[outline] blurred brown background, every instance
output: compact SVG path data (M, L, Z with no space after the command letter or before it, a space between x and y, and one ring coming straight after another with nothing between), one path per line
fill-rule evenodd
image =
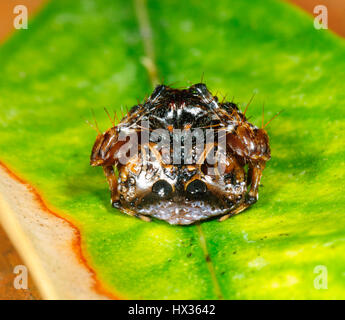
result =
M8 239L4 231L0 225L0 300L25 300L40 299L40 294L29 276L29 290L16 290L13 286L14 275L13 270L16 265L24 264L14 248ZM287 0L301 7L313 16L313 10L316 5L325 5L328 9L328 27L345 38L345 0ZM14 17L13 8L17 5L23 5L27 6L29 15L35 14L44 4L48 0L0 0L0 43L6 41L14 31L13 22Z
M13 8L18 5L25 5L28 9L29 16L31 15L39 10L46 1L44 0L0 0L0 42L5 41L11 34L14 31L13 22L15 15L13 12Z
M313 13L314 7L318 5L325 5L328 10L328 27L340 35L345 37L345 0L289 0L287 1L295 4L299 6L312 15L315 16Z

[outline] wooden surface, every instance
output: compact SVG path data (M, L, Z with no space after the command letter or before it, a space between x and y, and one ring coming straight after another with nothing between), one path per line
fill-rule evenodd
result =
M0 42L5 41L12 33L15 29L13 25L13 21L16 15L13 12L14 7L18 5L25 5L27 8L29 17L33 14L38 11L38 10L43 4L47 0L0 0Z
M31 300L40 299L40 295L32 280L29 275L28 287L27 291L22 289L18 290L13 287L13 282L16 275L12 272L15 266L24 264L11 243L8 239L4 231L0 225L0 300ZM345 0L325 0L321 1L317 0L289 0L289 1L298 5L308 12L313 16L313 10L316 5L321 4L326 5L328 9L329 15L328 24L329 22L329 28L332 29L340 35L345 36ZM0 0L0 42L5 41L11 34L14 30L13 23L14 16L13 11L14 6L19 4L26 5L30 16L40 8L45 1L46 0Z
M3 229L0 226L0 300L35 300L40 299L40 295L31 278L29 273L28 282L28 289L15 289L13 284L14 278L18 275L13 272L16 265L25 265L21 259L7 237Z

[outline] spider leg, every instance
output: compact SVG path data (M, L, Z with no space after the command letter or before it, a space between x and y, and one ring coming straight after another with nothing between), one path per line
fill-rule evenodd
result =
M249 204L250 205L254 203L258 200L258 189L260 184L261 176L262 178L262 173L265 167L265 161L260 160L262 161L253 161L249 163L248 178L248 184L250 183L251 186L247 196L247 198L245 202Z
M131 216L137 217L138 218L146 222L150 222L153 220L149 217L141 214L139 214L132 210L128 208L122 208L121 210L125 213Z
M251 185L250 189L243 203L242 203L232 211L228 214L224 215L217 220L221 222L226 220L230 217L234 215L238 214L246 209L253 204L258 200L258 189L262 175L262 173L265 167L265 161L253 161L249 163L247 183Z
M150 222L153 220L149 217L144 215L138 214L136 214L136 218L137 217L142 220L146 222Z
M110 188L111 194L111 202L114 207L118 208L120 204L120 199L117 187L118 185L117 178L114 171L113 166L103 166L103 170Z
M232 216L238 214L246 209L251 205L243 201L239 206L229 213L222 216L217 220L220 222L224 221L226 220Z

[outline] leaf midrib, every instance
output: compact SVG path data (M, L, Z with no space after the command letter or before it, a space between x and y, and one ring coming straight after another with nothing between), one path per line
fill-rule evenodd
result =
M156 58L155 49L153 41L153 33L147 8L147 0L133 0L133 4L135 9L141 38L143 44L145 56L141 61L147 73L153 89L159 82L158 76L159 72L159 69L156 62ZM207 246L206 238L201 225L197 222L196 226L192 226L193 233L197 233L199 244L203 252L204 262L206 263L213 287L214 294L219 299L224 299L224 297L216 273L214 265Z

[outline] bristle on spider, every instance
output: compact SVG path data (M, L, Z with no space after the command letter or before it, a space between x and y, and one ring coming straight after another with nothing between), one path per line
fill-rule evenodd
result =
M110 121L113 126L114 128L115 126L115 121L114 120L110 115L107 109L105 108L107 107L104 107L104 111L105 111Z
M91 111L95 125L96 131L97 129L98 134L101 134L101 130L99 128L95 115L94 111L91 107Z
M265 129L275 118L281 114L284 110L282 110L280 111L273 116L263 127L262 129Z
M246 106L244 111L243 114L245 116L249 106L253 100L256 94L254 93L250 99L247 105Z

